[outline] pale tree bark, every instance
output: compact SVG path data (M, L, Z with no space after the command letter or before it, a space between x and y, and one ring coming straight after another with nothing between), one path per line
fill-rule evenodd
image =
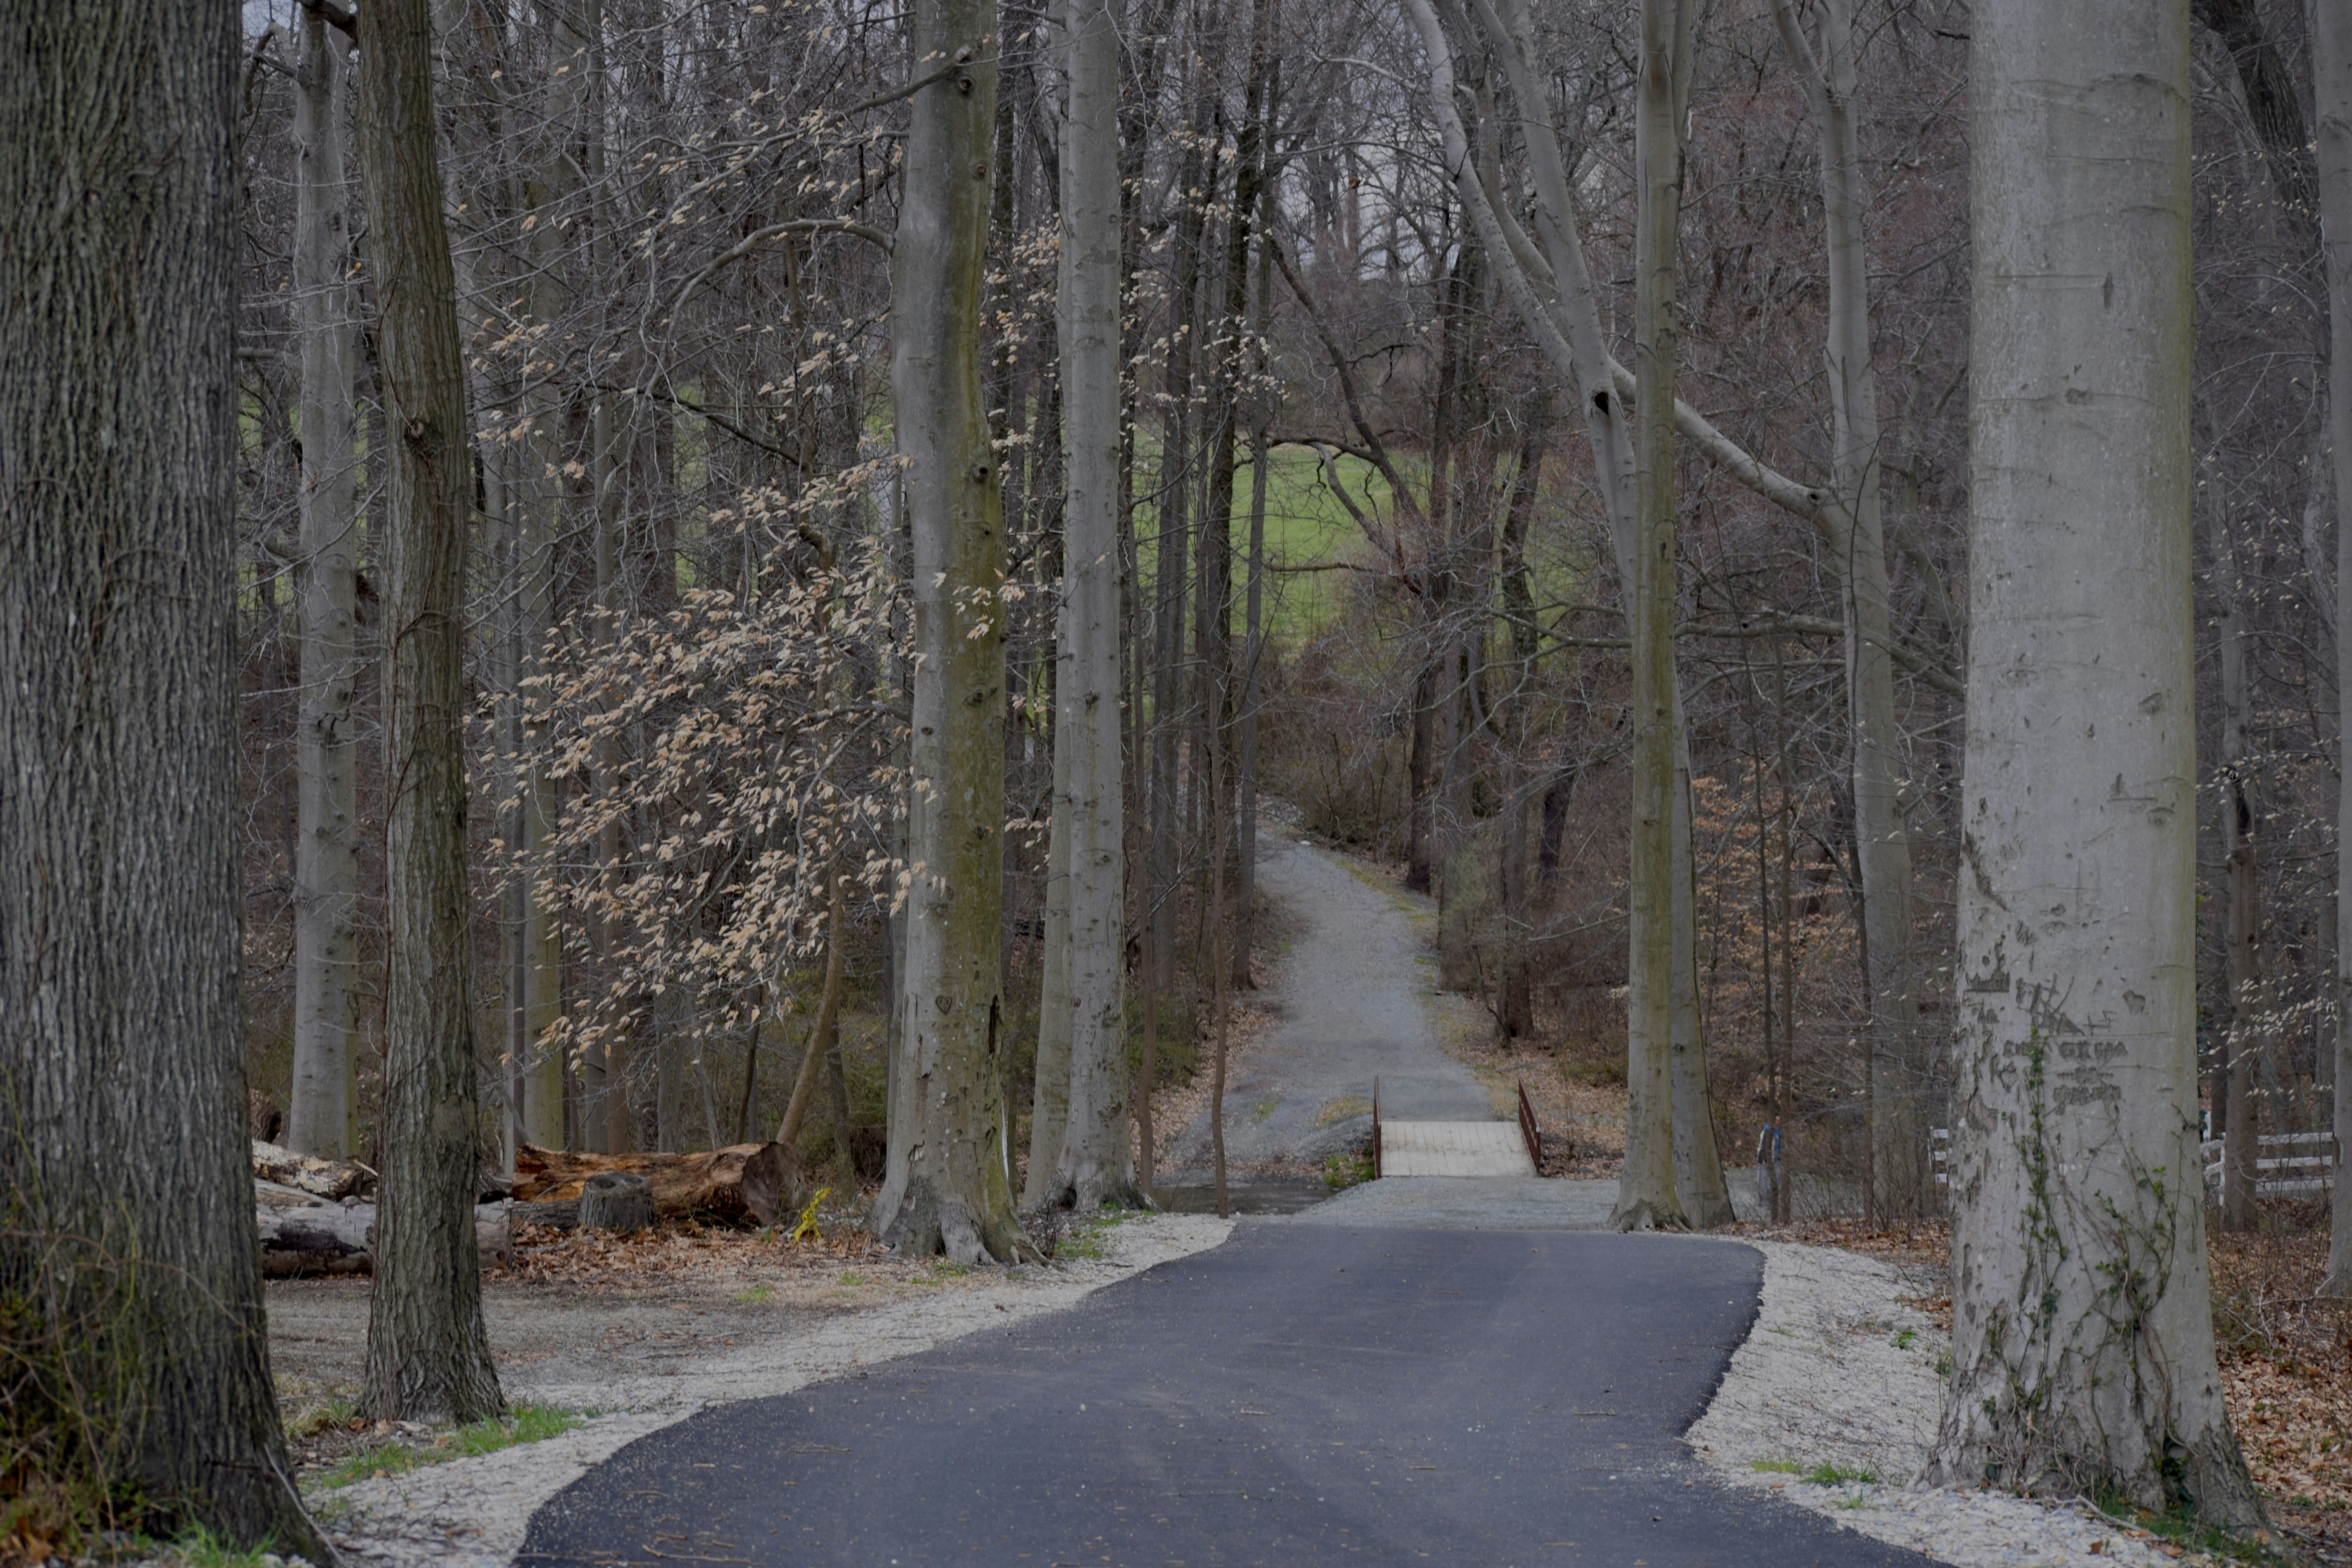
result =
M2352 503L2352 17L2342 6L2315 7L2312 48L2315 109L2317 183L2328 302L2330 413L2333 488L2336 510L2336 635L2339 706L2352 712L2352 531L2344 519ZM2334 1121L2337 1163L2331 1205L2330 1249L2323 1294L2352 1297L2352 767L2339 758L2336 1057L2334 1069ZM2348 727L2339 719L2339 750Z
M2189 422L2194 327L2190 287L2188 5L2124 0L1981 0L1973 14L1973 279L1969 659L1959 913L1961 970L1952 1186L1953 1381L1927 1478L1938 1483L2070 1496L2111 1489L2135 1503L2236 1528L2260 1523L2263 1511L2227 1422L2211 1339L2194 1075L2196 805Z
M1829 320L1826 350L1832 429L1832 484L1835 490L1851 741L1850 774L1866 953L1871 1096L1869 1113L1874 1213L1904 1217L1921 1212L1929 1188L1925 1061L1920 1059L1912 957L1911 854L1899 799L1904 772L1895 706L1892 629L1881 493L1880 430L1870 321L1868 256L1862 217L1866 207L1855 106L1856 68L1852 0L1811 0L1817 28L1809 39L1791 0L1775 0L1774 14L1784 43L1805 84L1816 121L1826 235Z
M1431 0L1407 0L1432 66L1433 104L1457 192L1515 310L1583 412L1619 573L1630 597L1637 578L1629 379L1608 354L1595 295L1577 234L1568 174L1535 69L1529 23L1523 0L1475 0L1479 21L1500 59L1520 114L1536 187L1535 212L1545 247L1539 252L1515 223L1501 195L1491 141L1475 153L1455 106L1451 47ZM1730 1221L1731 1211L1717 1148L1696 998L1696 900L1688 839L1687 743L1677 686L1675 691L1671 820L1672 972L1662 1045L1664 1084L1650 1111L1659 1120L1654 1137L1665 1150L1685 1220L1710 1226ZM1678 422L1695 415L1676 402L1672 414Z
M131 1521L161 1536L200 1524L234 1541L323 1553L294 1488L271 1383L244 1132L246 1050L239 1014L235 304L238 213L236 9L139 0L53 1L10 10L0 92L0 1316L6 1317L10 1431L41 1446L16 1465L149 1500Z
M376 1418L476 1420L504 1409L483 1326L473 1205L478 1183L478 1068L473 1031L462 671L466 556L472 489L460 349L434 117L429 14L425 0L373 0L358 9L357 132L378 318L378 360L387 435L384 517L379 531L384 605L387 945L381 1182L362 1407Z
M993 143L996 21L992 0L919 0L912 12L913 71L959 68L913 94L893 268L892 384L913 553L914 649L906 948L899 991L903 1016L891 1101L887 1173L872 1217L877 1235L901 1251L971 1263L1033 1253L1014 1219L1003 1107L1000 926L1003 897L1004 622L1002 500L983 405L979 346Z
M1125 1010L1123 758L1119 698L1119 522L1124 495L1120 464L1121 223L1118 159L1118 15L1111 0L1071 0L1068 10L1069 96L1060 148L1063 229L1057 335L1061 352L1066 495L1061 671L1056 689L1056 764L1067 763L1055 820L1066 815L1068 1078L1066 1131L1052 1196L1082 1210L1108 1204L1135 1206L1148 1201L1136 1182L1129 1131Z
M1636 105L1635 374L1642 391L1633 409L1635 551L1631 589L1633 762L1628 1009L1628 1100L1625 1152L1612 1223L1622 1230L1688 1225L1675 1189L1672 1093L1675 942L1676 700L1672 636L1677 616L1675 479L1675 269L1682 169L1681 110L1688 79L1693 0L1643 0Z
M300 54L293 126L298 157L294 286L301 331L299 540L300 713L297 751L297 824L294 909L295 1019L293 1075L286 1143L300 1152L342 1160L356 1152L355 1003L357 858L353 716L357 677L355 596L359 549L354 434L358 300L349 226L342 118L345 109L348 41L313 13L299 17Z

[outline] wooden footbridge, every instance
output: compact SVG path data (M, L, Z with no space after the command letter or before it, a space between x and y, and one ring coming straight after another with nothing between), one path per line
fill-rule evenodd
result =
M1541 1133L1522 1085L1517 1094L1517 1121L1387 1121L1381 1115L1379 1083L1375 1079L1372 1109L1372 1145L1375 1177L1535 1177L1540 1173L1542 1163Z

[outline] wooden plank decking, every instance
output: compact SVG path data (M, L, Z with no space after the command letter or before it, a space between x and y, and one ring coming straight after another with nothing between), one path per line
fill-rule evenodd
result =
M1380 1173L1384 1177L1427 1176L1450 1177L1531 1177L1538 1174L1529 1159L1520 1127L1510 1121L1381 1121Z

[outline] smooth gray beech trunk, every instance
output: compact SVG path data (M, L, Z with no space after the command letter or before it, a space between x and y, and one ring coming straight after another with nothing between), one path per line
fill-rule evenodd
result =
M2196 780L2192 604L2189 19L2187 0L1980 0L1973 14L1970 625L1958 927L1960 960L1951 1196L1955 1371L1927 1479L2067 1497L2112 1489L2137 1504L2242 1529L2263 1513L2230 1428L2213 1352L2199 1157L2195 1026Z
M983 407L980 345L993 139L997 26L992 0L918 0L912 10L913 71L961 67L914 93L894 252L891 374L906 506L912 534L913 668L905 962L899 976L901 1030L890 1093L887 1172L872 1216L876 1234L904 1253L944 1253L953 1261L1008 1260L1032 1252L1013 1215L1003 1098L1004 1054L1000 929L1003 895L1005 619L1002 497Z
M294 907L294 1058L287 1144L302 1152L340 1160L355 1152L358 1133L354 1036L357 866L353 710L357 677L355 597L359 548L354 435L359 294L353 277L343 135L349 40L314 14L302 13L293 130L298 159L293 279L301 333L299 604L300 712L297 748L297 824Z
M1618 569L1629 596L1637 576L1630 399L1622 395L1577 231L1568 174L1534 64L1531 27L1523 0L1476 0L1475 10L1519 106L1536 193L1535 215L1544 243L1540 252L1517 226L1501 194L1491 134L1475 157L1455 102L1450 45L1430 0L1407 0L1431 64L1433 108L1458 194L1516 310L1583 412ZM1666 1089L1648 1110L1659 1121L1654 1136L1668 1149L1674 1184L1686 1220L1707 1227L1729 1222L1732 1215L1715 1137L1697 997L1695 883L1689 849L1687 739L1676 686L1672 820L1674 925L1665 1056Z
M324 1549L296 1493L272 1388L245 1134L246 1047L240 1018L235 296L239 237L236 7L138 0L48 0L10 8L0 98L0 1300L9 1383L0 1424L36 1447L11 1466L136 1492L129 1522L164 1537L191 1525L320 1557Z
M1895 704L1892 628L1881 492L1880 429L1874 364L1864 214L1867 207L1855 108L1856 68L1852 0L1812 0L1817 29L1809 39L1791 0L1773 0L1782 41L1805 84L1816 121L1826 236L1829 321L1825 355L1832 407L1832 457L1851 739L1850 773L1867 970L1872 1207L1881 1216L1913 1216L1926 1206L1931 1186L1927 1100L1928 1065L1922 1056L1913 976L1910 845L1900 802L1904 766Z
M1063 828L1063 873L1066 878L1068 1088L1065 1132L1051 1196L1082 1210L1110 1203L1133 1206L1145 1201L1134 1174L1125 1026L1124 784L1119 684L1119 524L1124 498L1120 462L1121 237L1118 123L1119 14L1110 0L1070 0L1067 16L1069 89L1060 149L1063 227L1057 333L1061 354L1066 485L1061 662L1056 689L1056 826Z
M472 989L464 734L467 703L462 671L466 562L473 487L456 302L436 137L427 0L372 0L358 8L357 144L369 219L369 262L378 313L377 346L386 437L383 522L379 531L385 641L386 907L385 1063L381 1120L381 1180L362 1408L377 1419L479 1420L504 1408L483 1325L473 1213L480 1157Z
M2352 709L2352 530L2345 520L2352 502L2352 14L2339 5L2315 7L2312 43L2319 202L2328 300L2330 431L2336 525L2336 635L2339 700L2339 750L2351 730L2340 715ZM2336 1058L2334 1068L2334 1124L2338 1159L2331 1205L2331 1239L2323 1294L2352 1297L2352 763L2339 756Z
M1677 613L1673 392L1678 336L1675 315L1676 242L1682 174L1681 109L1688 76L1693 0L1643 0L1637 78L1634 370L1642 392L1633 410L1635 549L1630 595L1633 753L1628 1012L1628 1100L1625 1151L1612 1224L1623 1230L1687 1225L1675 1183L1672 1089L1674 1003L1677 701L1672 642Z

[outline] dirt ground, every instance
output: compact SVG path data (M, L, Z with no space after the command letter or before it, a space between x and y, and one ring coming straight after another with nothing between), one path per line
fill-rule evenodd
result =
M657 1232L625 1237L519 1226L514 1264L483 1275L485 1319L503 1389L510 1404L594 1405L578 1397L586 1389L645 1390L650 1380L678 1376L739 1347L806 1333L830 1321L900 1300L951 1294L1003 1273L894 1259L860 1231L843 1229L833 1239L789 1244L751 1232L670 1224ZM318 1417L356 1394L362 1376L371 1284L364 1277L272 1280L266 1285L272 1362L289 1423L310 1435L297 1446L306 1468L333 1460L360 1430Z

